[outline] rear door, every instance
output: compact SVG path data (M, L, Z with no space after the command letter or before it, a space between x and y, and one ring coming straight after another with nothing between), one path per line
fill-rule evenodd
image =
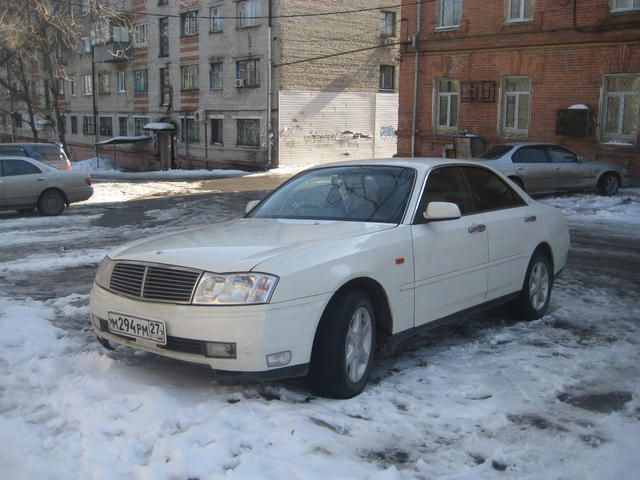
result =
M531 250L531 245L536 237L537 219L531 212L528 203L504 181L497 175L487 169L476 167L465 167L464 171L473 193L475 209L482 214L488 235L488 260L487 301L521 290Z
M516 173L524 182L526 191L531 192L554 191L552 176L552 168L550 163L544 146L532 145L526 145L518 148L512 155L512 160L514 164Z
M47 184L45 176L41 170L33 164L25 160L17 159L3 159L3 179L5 191L5 206L6 208L35 206L42 191L46 188Z

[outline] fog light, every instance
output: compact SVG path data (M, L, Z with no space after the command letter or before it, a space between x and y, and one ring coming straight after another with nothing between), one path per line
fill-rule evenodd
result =
M206 356L214 358L236 358L236 343L216 342L205 342L206 350Z
M276 353L267 355L267 363L268 367L272 367L283 366L287 365L291 360L291 355L292 357L291 351L284 351Z

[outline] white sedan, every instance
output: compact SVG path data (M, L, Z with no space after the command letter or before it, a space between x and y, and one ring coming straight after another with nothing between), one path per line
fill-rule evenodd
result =
M137 241L110 252L99 267L91 297L91 321L101 343L107 347L120 344L187 361L210 365L220 380L267 379L308 375L316 393L341 398L353 397L364 389L376 351L392 349L410 334L468 316L473 311L509 301L520 319L539 319L548 309L554 277L564 268L569 247L568 224L559 210L535 201L499 173L476 163L442 159L394 159L334 164L310 169L292 178L258 204L250 203L244 218Z

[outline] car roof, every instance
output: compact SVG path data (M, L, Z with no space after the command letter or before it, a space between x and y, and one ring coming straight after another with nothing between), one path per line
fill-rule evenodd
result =
M478 166L477 162L466 160L447 158L425 157L395 157L393 158L387 158L360 160L353 160L327 163L313 166L311 169L319 169L328 167L349 166L391 166L408 168L412 168L422 172L432 169L434 167L444 165L467 165Z
M53 146L60 147L62 146L58 143L54 142L34 142L30 143L0 143L0 148L4 146L18 146L22 147L41 146L41 145L48 146Z

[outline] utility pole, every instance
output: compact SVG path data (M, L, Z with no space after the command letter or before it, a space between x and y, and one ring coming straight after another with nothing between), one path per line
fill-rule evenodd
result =
M11 87L9 90L10 113L11 131L12 144L16 142L15 133L16 125L16 120L14 115L13 91ZM10 87L12 86L10 72L11 74L10 65L9 67L10 61L8 60L6 65L7 71L7 82Z
M100 167L100 162L97 143L98 139L97 132L98 134L97 109L96 101L95 68L95 58L94 43L97 38L97 32L95 32L93 13L93 5L89 4L90 12L90 28L89 37L91 60L91 75L92 97L93 118L94 134L94 149L98 170Z

